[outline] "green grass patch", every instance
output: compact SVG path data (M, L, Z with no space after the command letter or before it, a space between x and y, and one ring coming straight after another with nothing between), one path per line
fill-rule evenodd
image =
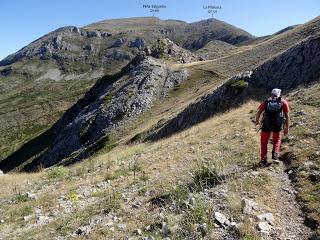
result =
M195 168L194 168L192 173L193 179L193 183L194 183L196 187L201 189L203 188L215 186L215 185L220 184L223 179L219 176L217 167L213 162L207 161L203 161L199 163L198 163Z
M69 171L70 170L65 167L61 166L57 166L52 168L48 171L47 175L49 179L53 179L62 178L67 176L69 172Z

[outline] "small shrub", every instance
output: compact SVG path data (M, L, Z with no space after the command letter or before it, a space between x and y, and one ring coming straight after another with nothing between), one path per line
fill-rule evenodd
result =
M173 237L175 238L173 239L202 239L211 231L213 222L212 219L212 209L208 208L205 204L201 199L198 199L193 207L194 208L188 208L183 212L183 216L180 221L179 224L181 227L180 231L176 232ZM196 224L206 224L208 229L199 231L194 227L198 225Z
M132 165L129 166L129 170L133 172L138 172L142 170L142 167L140 163L136 160L135 160Z
M29 200L28 195L26 194L21 194L19 193L16 197L15 199L17 203L25 202Z
M188 197L190 192L188 188L189 187L187 187L183 185L178 185L172 192L172 194L175 200L182 201L186 200Z
M129 175L129 173L128 169L124 168L120 168L120 169L115 170L114 174L110 175L114 177L111 178L112 181L112 179L116 179L120 177L121 176L123 176L124 177Z
M247 87L248 84L249 83L244 80L241 79L236 81L232 83L231 82L231 87L238 90L242 90L246 87Z
M240 239L251 240L260 240L260 236L259 238L256 233L255 228L251 222L247 219L240 225L240 226L237 230L237 234Z
M147 136L148 135L144 132L141 132L137 134L129 140L129 143L140 142L142 142L144 138L145 139Z
M177 85L175 85L173 89L173 91L178 91L180 89L181 85L179 84Z
M141 196L145 195L146 191L147 193L148 188L145 186L143 187L142 187L138 190L138 194Z
M151 47L151 55L154 57L159 58L163 58L165 53L165 45L166 45L164 41L162 39L158 39L157 42L154 43Z
M51 179L64 177L68 175L69 171L68 169L62 166L56 166L58 167L54 167L48 171L48 177Z
M141 171L142 169L142 167L140 163L135 159L132 165L129 166L129 171L132 171L134 174L134 178L135 180L136 173Z
M78 201L79 199L79 197L76 192L70 192L68 196L68 199L72 202L74 203Z
M199 164L198 165L194 170L193 173L193 180L196 187L198 187L202 188L207 187L214 186L221 183L222 179L223 178L219 176L217 168L213 163L207 162L203 162Z
M244 240L259 240L261 239L257 236L253 235L246 235L244 238Z
M120 209L121 201L121 196L119 192L114 189L111 192L109 191L107 196L104 197L105 201L103 203L104 206L103 207L107 213L108 212L115 211Z
M207 222L209 218L208 217L206 210L207 209L201 201L197 201L195 206L192 211L192 218L194 222L198 223L202 223Z
M31 215L32 213L33 212L31 207L30 206L26 206L22 208L21 211L21 215L22 217Z
M117 147L117 144L115 143L108 143L110 144L106 144L103 149L105 153L106 152L110 152L113 148Z

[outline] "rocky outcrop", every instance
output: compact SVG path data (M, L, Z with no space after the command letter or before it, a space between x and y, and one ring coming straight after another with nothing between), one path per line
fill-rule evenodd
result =
M201 57L200 57L193 53L188 50L182 48L177 45L170 40L166 38L162 39L158 39L151 47L146 49L146 53L156 58L168 59L169 60L178 62L182 63L186 63L205 60L203 59L205 58Z
M308 38L274 58L267 61L256 69L254 71L252 82L264 88L269 88L277 87L285 90L290 89L299 85L319 80L320 74L320 34Z
M320 34L310 37L299 43L293 47L273 58L267 61L257 68L252 71L245 72L234 77L207 95L203 97L197 102L192 104L174 118L163 125L156 127L146 140L154 140L165 137L187 128L204 120L216 113L238 106L247 100L255 97L258 93L267 94L271 89L276 87L285 90L291 89L299 85L308 83L320 80Z
M95 99L79 111L77 115L68 123L58 135L48 151L41 157L40 162L45 166L50 166L57 163L63 159L70 156L74 151L79 151L75 160L87 157L88 153L85 148L97 142L104 137L113 129L120 127L120 125L129 120L148 110L154 101L163 94L171 87L182 82L187 76L186 71L176 72L170 72L165 65L158 62L152 58L142 55L138 55L132 62L121 71L120 75L115 76L110 80L115 82L101 87L101 90L95 94Z
M1 70L0 71L0 76L7 76L11 74L13 70L11 66L5 68Z
M72 26L60 28L52 32L33 42L27 46L23 48L16 53L10 55L1 61L0 62L0 66L6 66L23 59L29 59L33 58L38 57L43 60L54 59L60 61L75 61L84 60L85 54L81 55L86 50L79 44L83 42L87 45L91 45L93 50L93 43L86 43L90 38L90 41L95 41L97 45L106 38L108 38L113 35L107 32L101 31L88 31L84 29ZM92 40L93 37L97 40Z
M89 156L94 153L101 144L108 143L110 133L114 130L121 129L125 124L151 107L154 101L165 96L171 88L185 80L188 75L186 70L176 71L171 71L164 63L146 55L142 52L135 57L131 62L118 73L112 76L107 76L99 80L91 90L86 93L85 97L68 110L58 122L48 131L42 135L49 135L48 145L31 154L22 151L27 151L36 147L32 145L32 141L28 145L28 149L23 147L15 153L0 163L0 168L7 172L17 165L22 164L29 159L38 157L24 168L28 171L40 164L46 167L51 166L69 158L68 163L82 159ZM15 160L16 164L11 165Z

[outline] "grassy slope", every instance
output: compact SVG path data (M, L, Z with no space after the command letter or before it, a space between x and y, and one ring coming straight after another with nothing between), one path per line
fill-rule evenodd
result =
M50 194L44 192L37 201L28 201L13 205L4 203L1 207L6 213L5 221L12 224L0 225L3 231L8 232L22 224L21 215L26 207L42 206L48 212L56 208L57 198L63 194L68 194L83 185L96 183L108 179L112 179L112 185L118 193L124 192L131 188L138 190L142 188L155 190L154 196L171 190L172 185L176 184L178 180L189 180L188 172L203 160L209 160L218 164L221 169L230 165L248 166L256 161L257 149L257 134L252 129L250 118L252 114L248 109L255 108L255 104L251 103L242 108L212 119L173 137L156 143L148 144L141 144L118 148L107 154L102 154L89 162L84 162L71 167L69 174L58 179L56 185L54 180L48 180L47 173L43 172L35 174L25 175L10 174L1 178L3 182L1 193L1 199L15 199L19 193L44 188L45 185L50 186L55 185L54 189L50 190ZM112 209L118 212L126 221L130 227L129 232L151 216L131 216L123 209ZM63 217L46 227L57 232L60 225L66 225L72 229L77 227L78 221ZM101 205L97 204L78 212L76 218L87 220L98 212ZM37 232L30 229L28 236L39 238L44 237L45 231ZM246 135L239 132L239 136L235 137L234 132L239 122L245 130ZM139 166L135 179L131 170L135 160ZM102 202L108 198L108 193L103 191L99 197ZM246 116L244 122L237 117L242 114ZM247 151L243 152L243 146L247 146ZM221 134L216 130L224 128ZM242 145L235 144L241 139ZM120 205L125 204L119 198ZM22 179L29 179L29 184ZM231 146L230 142L234 143L235 147ZM225 129L226 124L231 127ZM146 177L151 180L144 181ZM226 139L230 144L225 144ZM72 214L71 218L76 217Z
M131 234L134 229L157 222L153 215L158 215L161 208L147 204L150 199L166 194L170 194L174 197L185 199L189 195L180 187L194 181L192 174L203 171L204 163L209 164L219 173L224 173L231 169L247 169L251 167L258 161L259 141L259 134L255 131L252 121L258 102L249 102L241 107L208 120L183 132L161 141L153 143L147 143L128 146L120 146L108 153L102 153L96 157L68 168L69 171L56 178L50 178L47 171L27 175L23 174L12 174L2 177L1 194L1 199L19 199L19 195L29 191L39 192L39 199L34 201L28 200L14 204L7 203L1 204L1 209L4 213L3 218L6 222L0 225L0 232L5 236L17 235L22 239L32 238L37 239L50 238L50 231L56 235L68 235L89 222L95 216L101 216L102 209L109 209L126 223L125 231L115 226L115 231L110 231L104 226L98 224L91 233L91 238L98 239L116 237L120 238ZM313 218L319 219L319 185L308 181L308 170L304 167L306 162L311 162L314 169L320 169L319 158L309 158L318 150L319 142L319 135L314 135L314 129L320 129L317 119L320 115L319 108L320 100L318 95L319 83L297 93L293 92L288 96L292 107L293 123L290 136L295 136L297 140L290 140L286 138L283 152L292 151L297 155L297 160L293 162L293 167L299 164L300 168L294 168L297 173L296 183L298 191L298 196ZM262 169L259 176L253 180L249 177L238 178L234 177L227 178L228 197L225 203L225 211L237 218L241 211L240 197L245 192L255 194L257 202L272 212L277 210L273 201L277 201L277 194L275 190L279 184L278 180L272 178ZM49 224L34 228L23 228L36 220L34 216L25 221L21 218L25 215L30 215L34 213L35 207L42 207L42 211L47 214L56 209L60 209L62 213ZM189 217L199 213L192 212L182 213L168 210L166 214L167 221L173 225L178 222L188 230L189 222L182 221L181 218L193 222L198 220ZM246 221L238 233L241 238L248 239L258 239L252 223ZM67 198L76 200L72 201L72 214L63 214L57 203L58 199L62 194ZM88 186L98 191L85 196L81 195L78 190ZM143 205L136 210L132 210L131 205L138 200ZM106 183L107 179L111 181L105 188L96 188L97 184ZM201 217L210 224L206 214L199 209ZM303 116L294 116L301 110L307 113ZM300 120L305 122L304 126L295 124ZM122 192L131 200L126 200L121 196ZM301 144L308 141L308 148ZM309 95L309 101L302 100ZM49 189L40 193L40 189ZM190 214L187 219L184 214Z
M291 152L294 156L292 159L293 163L289 169L293 169L293 174L291 174L292 181L299 192L298 199L302 204L304 211L307 212L310 219L309 223L311 226L316 222L318 222L318 228L320 223L320 182L315 182L310 180L310 173L314 170L320 171L320 126L319 122L320 114L320 84L316 84L306 88L300 88L292 92L288 97L292 104L292 114L291 114L293 122L290 136L285 139L286 144L284 152ZM302 111L305 115L301 114Z
M6 77L0 77L0 132L1 136L0 141L0 160L9 155L27 142L46 130L56 121L60 118L62 114L87 92L97 79L91 76L92 72L84 70L75 71L70 73L77 75L86 73L88 74L79 79L55 81L48 79L36 80L50 69L58 69L57 64L48 60L42 61L34 59L32 60L19 62L12 65L16 72ZM104 71L111 74L110 69L117 72L124 63L114 62L113 65L104 66ZM39 73L31 69L39 69ZM72 65L77 65L77 62ZM67 73L60 73L66 75Z
M1 92L0 103L1 108L0 113L0 131L1 135L0 146L0 159L2 159L17 149L24 143L31 139L50 127L53 122L58 119L61 114L78 99L94 82L84 80L82 81L52 82L46 81L36 82L33 80L40 76L32 75L19 75L0 79ZM240 71L251 69L268 58L289 47L309 34L311 29L316 27L317 20L300 26L291 31L276 36L263 42L256 44L239 47L232 51L226 56L205 63L201 62L195 66L187 66L194 72L199 71L200 82L204 71L209 75L216 75L213 80L216 84ZM168 111L165 106L166 102L159 107L171 115L175 114L193 100L191 96L197 96L215 86L211 84L210 76L208 79L208 84L203 84L198 93L194 93L185 100L176 98L174 99L179 101L171 101L177 109L172 111ZM42 69L45 73L46 67L58 67L53 63L48 62L44 65L40 60L30 64L20 63L15 67L18 69ZM107 21L91 25L87 28L107 28L111 26L116 27L115 31L119 31L119 26ZM160 26L165 26L168 22L161 22L151 17L150 22L146 21L146 26L151 26L152 21L159 22ZM186 24L178 21L169 23L177 27ZM88 66L72 66L82 72ZM119 68L114 68L110 65L105 67L114 71ZM167 118L167 114L164 114L163 118ZM145 31L151 31L147 27Z
M52 192L48 195L43 192L39 200L22 202L16 205L4 204L0 207L6 211L5 219L7 223L0 225L2 231L8 233L13 229L27 224L20 217L31 212L24 210L40 205L47 212L56 208L57 198L61 193L68 196L81 186L100 182L107 178L112 178L112 185L116 186L117 192L126 191L132 187L134 193L138 198L140 189L151 188L156 190L155 196L173 189L169 188L178 181L177 175L189 182L190 180L188 173L200 159L208 159L220 165L223 158L223 168L230 164L246 167L257 161L258 145L258 136L252 129L250 119L253 115L250 111L256 108L256 103L250 103L240 109L231 111L220 117L216 117L173 137L156 143L135 145L128 147L119 147L110 153L80 164L71 167L69 174L59 179L57 185L52 179L46 180L48 175L44 172L37 174L30 174L27 178L31 183L27 184L25 175L9 175L2 178L4 183L2 187L3 199L18 198L20 193L45 186L53 186ZM200 63L189 67L193 76L179 88L173 91L169 99L154 107L152 111L139 118L134 124L127 138L123 142L161 120L172 117L182 108L207 91L215 87L227 77L240 70L253 65L253 52L251 47L244 46L243 51L236 54L240 58L228 57L206 63ZM298 100L298 96L292 96L293 107L306 109L310 110L310 115L300 117L307 117L306 123L302 129L299 125L292 128L292 133L300 138L296 141L289 141L294 152L298 154L299 166L307 159L314 162L313 170L319 168L319 159L314 157L319 141L318 135L309 134L320 127L315 119L319 116L319 102L317 92L310 88L301 95L306 96L314 96L306 102ZM42 228L65 234L75 229L85 222L107 205L114 205L107 200L112 190L101 191L97 199L103 203L92 206L85 210L78 210L77 214L63 217ZM310 169L296 167L297 174L296 183L299 191L299 198L304 204L306 209L314 219L319 219L319 198L319 186L309 181L308 176ZM277 45L282 39L261 44L252 48L262 47L263 52L270 50L273 43L282 50L302 36L294 35L294 38L290 38L281 45ZM143 213L136 218L130 220L129 213L124 209L120 208L119 213L131 223L125 232L129 232L146 220ZM127 165L132 164L137 160L141 166L137 178L133 180L132 168ZM247 187L261 194L262 203L265 189L249 181ZM99 236L113 234L102 230L95 233ZM31 229L29 234L41 238L37 231ZM301 147L300 141L309 143L309 148ZM235 135L235 130L246 129L241 133ZM144 182L146 174L152 180ZM234 61L241 59L245 59L240 64ZM217 129L222 130L223 134L219 136ZM124 202L116 197L122 207ZM127 181L119 178L121 174ZM274 53L270 52L265 58ZM12 185L16 186L12 191ZM124 235L127 233L115 233ZM299 116L293 118L298 120ZM230 66L226 70L225 66ZM138 183L133 183L138 179Z

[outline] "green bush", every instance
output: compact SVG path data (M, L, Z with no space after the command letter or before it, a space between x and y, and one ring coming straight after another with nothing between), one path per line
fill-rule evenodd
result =
M190 192L187 186L182 185L178 185L178 186L174 188L171 192L171 198L177 202L179 205L179 203L182 204L186 199L187 201Z
M15 199L16 199L16 202L20 203L21 202L25 202L29 200L28 195L26 194L18 194Z
M246 87L247 87L248 84L249 83L244 80L240 79L241 80L233 81L235 82L231 83L231 87L238 90L242 90Z
M207 162L201 162L201 163L197 165L193 171L193 180L196 187L201 187L199 188L214 186L220 183L221 183L222 179L221 176L219 176L217 168L213 163Z
M56 166L58 167L54 167L48 171L48 177L52 179L53 178L57 178L64 177L68 175L69 171L68 169L62 166Z
M192 218L195 223L202 223L206 222L207 223L209 218L207 213L206 210L207 209L203 202L202 202L198 200L196 203L196 204L191 213L192 213Z

